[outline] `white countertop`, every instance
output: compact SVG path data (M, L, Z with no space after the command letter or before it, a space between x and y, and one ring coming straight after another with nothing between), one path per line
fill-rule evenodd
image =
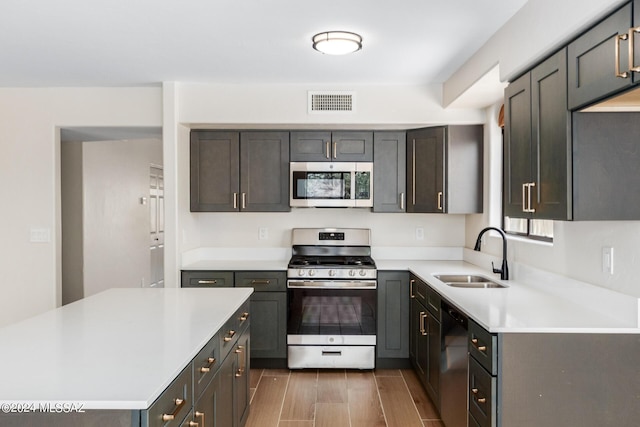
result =
M0 403L81 403L84 409L147 409L162 392L253 292L252 288L182 289L146 289L112 289L15 324L0 329Z

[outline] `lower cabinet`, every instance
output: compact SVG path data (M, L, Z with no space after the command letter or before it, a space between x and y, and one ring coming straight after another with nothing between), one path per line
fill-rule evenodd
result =
M409 287L409 273L405 271L379 271L377 280L378 292L377 346L377 355L376 367L381 368L391 368L392 359L402 359L407 360L409 356L409 326L410 320L409 312L410 308Z

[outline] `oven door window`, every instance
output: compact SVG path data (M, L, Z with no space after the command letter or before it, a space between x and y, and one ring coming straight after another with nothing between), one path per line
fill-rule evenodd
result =
M292 195L294 199L351 199L351 172L320 172L294 171L292 175L293 183L293 193Z
M288 335L376 335L376 290L351 289L289 289L289 308Z

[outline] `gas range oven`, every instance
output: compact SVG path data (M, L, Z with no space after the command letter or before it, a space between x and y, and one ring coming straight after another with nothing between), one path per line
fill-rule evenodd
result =
M309 368L340 368L373 369L375 365L377 302L377 272L375 263L371 256L371 233L369 229L298 228L292 231L292 257L289 263L287 275L288 307L287 337L288 351L288 365L290 369Z

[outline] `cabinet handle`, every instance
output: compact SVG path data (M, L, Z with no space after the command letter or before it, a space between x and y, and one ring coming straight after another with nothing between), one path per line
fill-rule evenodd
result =
M531 195L531 188L536 186L536 182L526 183L527 189L527 204L528 208L525 212L531 213L535 213L535 208L532 208Z
M239 320L242 322L246 321L248 319L249 315L249 313L248 312L244 312L240 317Z
M241 194L242 198L241 196L242 202L242 209L246 209L246 194L247 193L243 192Z
M413 170L412 177L412 201L414 207L416 203L416 152L415 139L413 139L412 146L412 172Z
M176 407L173 412L174 413L168 414L162 414L162 420L165 421L173 421L178 413L186 403L186 400L181 398L176 398L174 400Z
M629 29L629 35L628 33L629 43L629 70L632 72L640 72L640 65L634 65L635 48L634 43L635 38L635 34L640 33L640 26Z
M405 209L405 202L404 197L405 199L405 193L403 192L401 193L400 194L400 209L403 210Z
M333 144L333 158L336 159L337 157L337 142L334 141Z
M414 289L414 285L415 281L416 280L412 279L410 281L410 298L415 298Z
M428 335L425 325L425 320L427 317L427 316L426 312L420 312L420 329L421 335L425 336Z
M326 158L329 159L330 159L330 143L331 142L327 141L325 146L326 154Z
M201 417L202 419L202 426L204 427L206 425L205 420L205 413L203 412L196 411L195 414L196 417ZM196 425L199 425L199 423L196 423Z
M236 332L237 331L231 330L228 333L228 335L224 337L224 341L227 342L231 341Z
M471 391L475 400L479 403L486 403L486 398L484 397L478 397L479 391L477 388L472 388Z
M236 209L238 208L238 193L234 192L233 195L233 208Z
M528 212L526 203L527 197L527 191L528 183L523 183L522 186L522 212Z
M270 280L266 279L259 280L255 279L250 282L252 286L253 285L268 285L270 284Z
M198 284L217 284L217 280L198 280Z
M480 346L477 338L472 338L471 341L472 345L479 351L485 353L486 353L487 347L485 346Z
M198 427L199 425L199 423L194 421L189 421L188 426L191 427Z
M441 190L437 195L437 208L438 210L442 210L443 209L442 204L443 193Z
M628 40L628 34L620 34L616 35L615 42L615 76L619 78L628 78L630 74L626 71L620 72L620 40Z
M211 371L211 367L215 364L216 360L215 358L211 357L210 356L207 360L208 364L207 366L204 366L200 368L200 372L203 373L207 373Z
M242 377L245 371L245 360L244 356L237 356L240 357L240 358L238 362L239 367L236 372L234 377ZM235 353L238 355L242 355L244 352L245 347L241 345L240 345L236 347Z

